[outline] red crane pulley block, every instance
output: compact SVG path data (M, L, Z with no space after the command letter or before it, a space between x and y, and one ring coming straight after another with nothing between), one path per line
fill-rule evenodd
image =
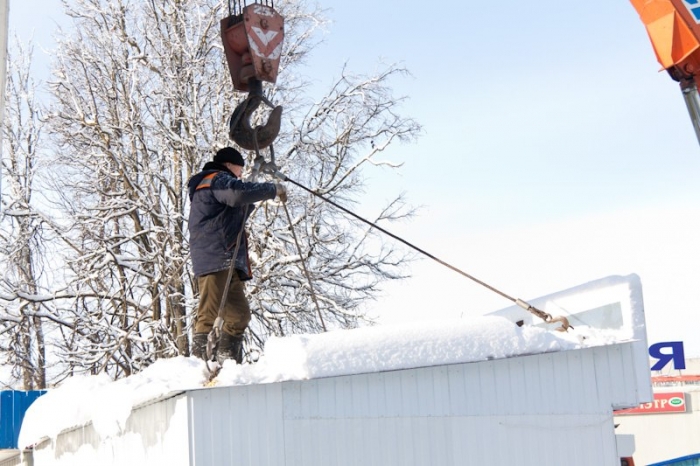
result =
M275 83L277 78L284 37L284 18L269 6L257 3L246 6L239 15L233 15L221 20L221 32L225 53L234 88L239 91L249 92L249 79L255 78L261 81Z

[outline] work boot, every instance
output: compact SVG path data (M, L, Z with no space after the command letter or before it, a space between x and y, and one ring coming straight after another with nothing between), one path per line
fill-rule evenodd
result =
M206 352L208 333L195 333L192 340L191 354L196 357L205 360L208 358Z
M217 361L221 366L226 359L234 359L238 364L242 364L243 358L243 335L231 335L223 331L219 344L217 352Z

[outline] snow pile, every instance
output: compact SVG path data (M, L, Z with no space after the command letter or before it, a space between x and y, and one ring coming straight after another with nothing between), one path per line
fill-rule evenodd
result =
M571 349L579 346L579 340L573 335L558 334L531 327L520 328L504 318L492 316L469 319L448 320L373 327L331 332L315 335L299 335L282 338L272 338L266 344L264 357L254 365L241 367L229 362L225 364L218 378L219 384L224 385L277 382L284 380L297 380L402 369L504 358L519 355Z
M240 366L229 360L225 363L215 382L219 386L277 382L468 362L571 349L620 341L613 333L605 335L591 328L567 334L529 326L519 327L504 317L487 316L470 319L424 322L390 326L379 326L314 335L303 335L269 339L264 354L256 364ZM106 376L74 377L38 399L27 411L18 442L23 447L34 445L44 438L56 438L61 431L91 423L102 439L118 435L123 429L133 407L169 394L202 387L207 383L208 373L204 362L195 358L178 357L157 362L139 374L113 382Z
M203 361L192 358L179 357L175 358L159 360L141 373L116 381L104 374L93 376L78 376L67 379L59 388L51 389L32 404L27 411L24 418L18 441L20 448L34 445L46 437L54 439L65 429L89 424L91 422L101 437L105 438L119 434L123 429L133 407L167 394L202 386L207 380L208 374Z

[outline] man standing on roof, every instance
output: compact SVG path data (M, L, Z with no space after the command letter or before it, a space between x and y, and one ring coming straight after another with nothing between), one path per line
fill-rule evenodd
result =
M245 161L239 151L229 146L218 151L211 162L206 163L202 171L191 178L188 183L190 206L189 225L191 258L200 296L195 318L192 354L203 359L207 357L206 352L207 338L218 315L220 305L232 260L235 268L225 300L223 315L224 323L216 357L221 365L225 359L234 359L240 364L243 358L243 336L251 317L249 305L244 292L244 282L252 278L245 227L245 222L253 209L252 203L277 198L286 203L286 188L278 183L263 183L245 182L240 179ZM240 242L235 260L233 256L239 238Z

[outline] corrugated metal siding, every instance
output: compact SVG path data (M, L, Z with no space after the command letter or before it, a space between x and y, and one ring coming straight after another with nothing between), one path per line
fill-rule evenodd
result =
M533 300L529 303L539 309L556 314L568 307L562 304L572 299L579 303L571 309L577 311L570 314L564 312L575 326L582 323L590 327L617 332L629 341L634 343L635 350L625 355L626 359L622 363L623 376L627 381L630 376L634 376L638 397L643 401L650 401L653 397L649 376L648 348L644 313L641 280L637 275L612 276ZM504 317L514 322L521 320L530 325L545 326L540 319L531 314L524 314L520 306L514 305L490 314ZM602 314L581 316L605 308L619 308L620 327L605 319ZM624 392L628 387L617 387Z
M279 447L284 444L282 417L283 407L282 384L270 384L245 387L224 387L189 392L190 454L190 465L254 465L259 466L284 464L284 449Z
M15 455L6 457L4 459L0 459L0 466L31 466L31 453L24 455L24 461L23 463L22 456L18 450Z
M264 385L230 387L190 392L192 464L196 466L218 464L267 466L272 465L453 465L469 463L482 465L547 465L560 464L588 466L618 466L611 405L636 406L639 402L633 343L612 346L464 364Z
M619 409L639 406L640 403L649 401L653 399L647 353L646 343L636 342L593 348L598 362L596 376L598 380L596 387L606 399L610 400L614 409ZM645 364L640 368L639 360L644 360Z
M637 384L638 341L608 346L472 363L290 382L194 390L133 410L122 433L114 438L101 438L91 425L61 434L55 444L44 442L34 452L35 465L115 465L134 466L139 464L262 466L356 465L397 466L477 464L481 466L516 465L619 466L611 406L635 406L642 402Z
M185 466L189 464L189 456L187 438L188 425L187 420L187 396L181 395L136 408L129 417L120 435L103 439L91 424L60 434L55 442L45 441L36 447L33 454L35 466L83 466L129 466L148 465Z

